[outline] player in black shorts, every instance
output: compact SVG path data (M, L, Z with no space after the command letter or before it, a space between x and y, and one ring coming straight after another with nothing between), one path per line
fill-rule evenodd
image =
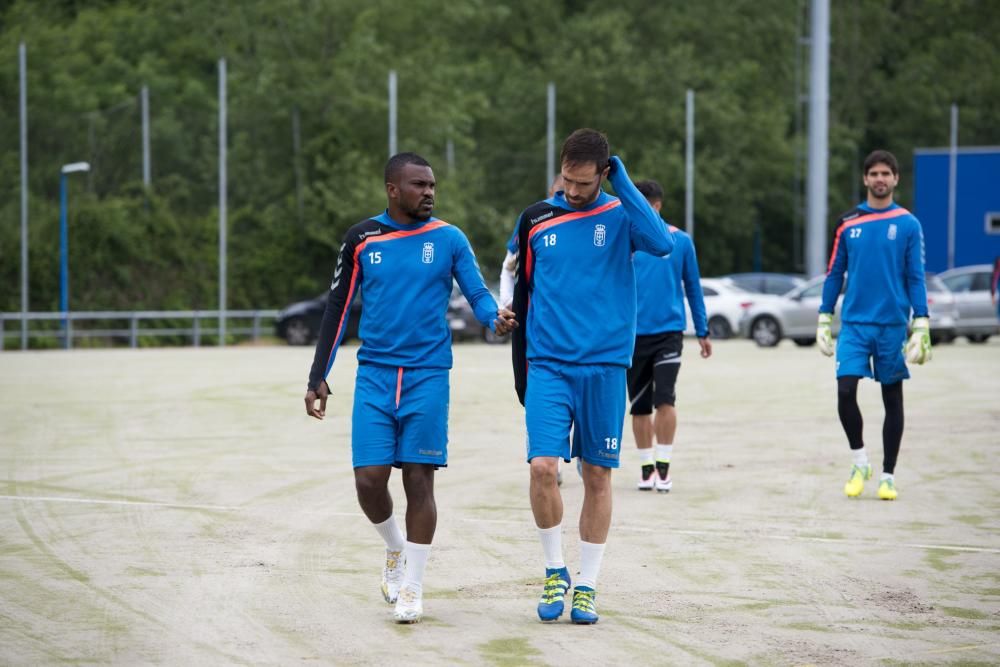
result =
M694 245L688 234L668 224L675 241L674 251L665 258L639 252L633 255L638 301L636 339L632 363L627 380L634 437L640 454L642 470L638 486L639 490L671 491L672 483L669 470L677 423L675 404L675 386L680 366L684 331L687 325L684 304L685 294L688 300L702 357L707 359L713 352L709 338L706 313ZM656 211L660 211L664 192L656 181L640 181L635 184ZM654 435L657 441L655 451L653 447Z

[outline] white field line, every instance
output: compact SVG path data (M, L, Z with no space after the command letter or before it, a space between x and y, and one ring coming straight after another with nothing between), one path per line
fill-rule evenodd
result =
M22 496L0 495L0 500L12 500L42 502L55 502L128 506L139 506L158 507L172 509L199 510L224 511L240 511L239 507L188 504L161 502L114 500L39 496Z

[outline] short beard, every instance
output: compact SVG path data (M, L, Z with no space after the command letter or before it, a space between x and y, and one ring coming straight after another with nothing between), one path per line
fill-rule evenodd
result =
M419 208L420 207L405 211L408 216L412 219L420 222L424 222L430 219L433 215L433 211L429 213L425 214L421 213Z
M872 188L868 188L868 193L871 197L880 199L887 198L892 198L894 194L894 187L888 186L884 195L878 195Z

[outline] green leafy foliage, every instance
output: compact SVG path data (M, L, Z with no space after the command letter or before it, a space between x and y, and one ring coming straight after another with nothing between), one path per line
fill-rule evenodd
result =
M395 68L399 77L399 147L426 155L438 177L438 215L466 230L488 278L494 277L518 212L546 192L545 153L546 83L558 85L557 140L581 125L603 129L635 178L655 178L665 186L664 216L679 225L684 217L684 93L697 91L696 229L703 274L751 269L755 233L759 232L765 270L799 270L802 211L795 209L807 115L799 99L808 70L808 50L797 43L809 28L805 0L707 0L695 3L497 0L383 0L107 1L13 0L0 7L0 246L0 311L20 309L20 223L17 48L23 40L28 48L31 309L50 310L58 305L58 177L60 164L86 159L94 169L70 177L70 255L73 309L214 308L217 299L218 187L217 61L225 56L228 68L228 305L233 308L274 307L321 292L329 280L344 231L385 206L382 176L387 146L387 72ZM948 105L960 104L962 144L995 144L1000 123L1000 56L996 45L1000 16L992 2L971 0L849 0L832 4L830 171L830 215L855 204L862 156L878 146L893 150L902 161L901 202L912 201L912 149L948 142ZM151 93L152 188L142 186L139 90L145 84ZM454 165L445 160L448 142L454 146Z

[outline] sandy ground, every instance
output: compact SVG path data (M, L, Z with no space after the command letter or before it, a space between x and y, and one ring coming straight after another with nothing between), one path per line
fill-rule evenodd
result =
M851 460L836 415L832 361L788 343L766 351L744 341L716 343L716 356L703 362L688 343L678 391L681 422L673 464L674 492L660 495L635 491L638 460L627 428L622 470L615 475L615 515L599 584L599 625L539 624L534 611L542 573L541 554L528 504L522 411L512 394L507 346L459 345L452 380L450 467L437 475L439 526L425 582L425 621L417 626L396 626L378 591L382 544L356 506L348 449L355 350L344 349L330 378L336 395L325 423L304 417L301 398L312 350L277 348L0 352L0 663L231 664L728 664L999 663L1000 659L1000 484L994 464L1000 437L1000 339L985 345L956 344L937 348L935 359L906 384L906 432L897 473L899 501L877 501L872 484L857 501L841 495ZM579 477L566 467L564 539L571 571L578 567ZM881 405L877 384L864 382L860 393L869 447L880 460ZM400 517L406 505L397 473L391 481Z

